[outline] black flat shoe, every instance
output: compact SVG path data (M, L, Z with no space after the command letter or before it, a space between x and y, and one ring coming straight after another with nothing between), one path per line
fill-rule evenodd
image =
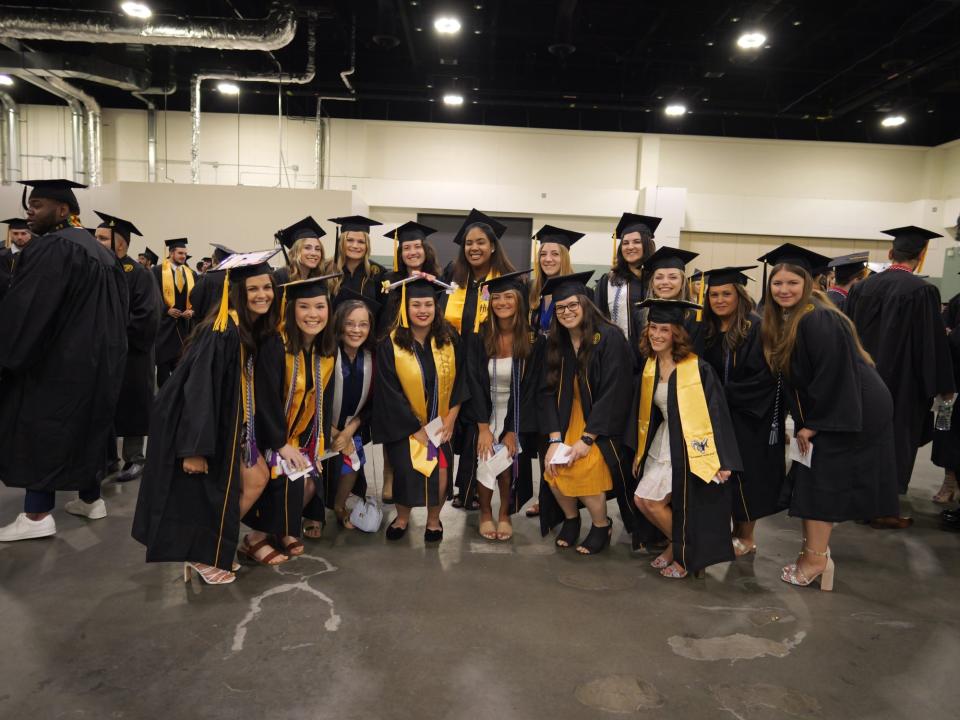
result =
M608 524L605 526L598 526L591 524L591 528L583 542L577 547L578 553L586 555L593 555L602 552L609 544L612 537L612 520L608 518Z
M451 502L452 507L458 509L462 509L464 506L464 502L462 496L458 495L453 498Z
M573 518L565 518L555 541L557 547L565 548L572 547L579 537L581 526L581 518L579 514ZM564 546L561 541L566 542Z
M440 542L443 538L443 527L441 521L440 525L440 529L425 529L424 534L424 541L429 543Z
M387 540L394 541L400 540L406 533L408 526L402 528L394 526L393 522L397 519L395 518L387 528L385 535Z

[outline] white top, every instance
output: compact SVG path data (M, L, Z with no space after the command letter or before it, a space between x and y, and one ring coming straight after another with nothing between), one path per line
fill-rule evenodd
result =
M661 412L663 419L656 432L650 447L649 456L662 461L670 461L670 451L668 421L668 382L658 382L654 395L654 403Z
M513 358L490 358L488 362L488 371L490 379L491 402L492 408L490 420L490 429L496 441L499 441L500 436L503 432L506 417L509 407Z
M619 285L615 285L608 278L607 289L607 303L610 313L610 318L613 323L619 327L626 337L629 337L629 324L631 315L629 305L629 283L624 283Z
M651 443L649 452L644 464L643 475L634 494L639 497L651 500L662 501L672 492L672 468L670 455L667 402L668 398L668 382L658 382L654 395L654 403L660 410L663 416L663 420L657 430Z

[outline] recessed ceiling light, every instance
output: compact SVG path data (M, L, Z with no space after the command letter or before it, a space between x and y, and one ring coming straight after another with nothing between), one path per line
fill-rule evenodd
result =
M474 34L477 35L479 35L483 32L479 29L475 29L477 30L474 30Z
M798 27L802 25L802 21L798 20L796 20L792 23L794 27Z
M666 115L672 117L676 117L684 115L688 112L685 106L681 104L672 104L666 106L664 110Z
M240 93L240 89L239 85L229 82L220 82L216 87L219 92L226 95L237 95Z
M761 32L754 31L742 34L738 39L737 42L738 47L745 49L756 49L762 47L766 43L767 39L766 35Z
M460 31L461 27L461 23L457 18L451 17L439 17L434 22L434 27L437 32L441 34L454 34Z
M732 23L736 23L740 21L740 18L735 16L736 17L732 17L731 20Z
M885 117L881 122L882 127L898 127L902 125L906 122L906 118L901 115L893 115Z
M422 32L422 27L416 27L415 30L417 32Z
M706 44L706 46L711 47L715 45L714 41L707 41Z
M4 74L0 74L0 86L13 86L14 82L13 78L8 75Z
M146 19L152 16L152 11L145 3L132 0L129 0L121 3L121 10L127 15L139 19Z
M456 94L450 93L452 94L445 94L443 97L443 101L445 105L452 106L459 106L463 105L464 99L462 95Z

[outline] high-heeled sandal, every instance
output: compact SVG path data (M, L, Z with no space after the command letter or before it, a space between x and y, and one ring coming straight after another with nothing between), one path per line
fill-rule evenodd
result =
M562 548L566 548L570 547L576 542L579 537L581 526L581 518L578 513L577 517L564 519L560 530L555 540L555 546Z
M190 582L193 573L196 573L203 582L208 585L221 585L233 583L236 579L236 573L223 570L219 568L201 563L185 562L183 568L183 576L184 582Z
M757 551L757 545L753 544L749 545L739 538L734 537L732 540L735 556L738 558L751 554L755 554Z
M819 578L819 586L822 591L833 591L835 571L835 564L831 556L829 548L823 553L804 546L799 555L797 563L782 567L781 580L792 585L805 587L810 585ZM809 578L799 568L800 558L807 553L819 557L827 557L827 563L821 571Z
M318 520L307 519L303 521L302 530L303 537L313 540L321 540L324 524Z
M496 530L496 539L500 541L508 541L512 539L513 535L513 527L510 520L502 520L497 523Z
M947 505L960 497L960 490L956 476L952 476L945 475L941 487L932 498L932 502L941 505Z
M663 553L660 553L652 562L651 560L650 566L655 569L660 570L664 569L670 566L673 562L673 560L668 560L663 557ZM668 542L667 547L669 547L672 543Z
M577 546L577 552L582 555L594 555L603 551L610 543L612 536L612 530L613 526L612 519L608 518L608 524L605 526L597 526L591 523L591 527L586 537L582 543Z

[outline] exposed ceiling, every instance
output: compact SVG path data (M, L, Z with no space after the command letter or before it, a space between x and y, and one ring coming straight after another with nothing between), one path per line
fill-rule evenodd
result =
M437 0L312 1L280 4L294 7L298 19L292 41L276 50L222 50L140 44L73 42L25 37L8 21L22 11L9 5L0 8L0 37L20 38L19 49L0 52L0 66L43 63L108 107L144 107L129 91L136 87L177 87L175 93L154 99L160 109L188 110L190 77L197 72L263 74L303 75L308 68L308 36L311 25L316 35L315 75L310 83L282 86L282 113L293 116L313 116L318 95L355 98L353 102L323 101L323 112L333 117L448 122L550 128L935 145L960 137L960 0L880 0L725 2L718 0L476 0L469 2ZM267 17L272 4L247 0L145 0L156 15L180 16L185 23L213 18L258 20ZM244 83L239 97L223 96L208 82L203 89L203 111L277 114L277 85ZM84 0L90 21L136 25L119 11L120 0ZM5 89L20 103L61 103L57 98L24 82ZM737 48L736 39L748 29L766 33L766 46L748 52ZM458 34L442 36L433 29L437 16L455 16L463 26ZM882 118L901 113L907 121L897 129L881 127ZM665 116L665 105L683 103L688 112L679 117ZM465 99L461 107L446 107L442 95L455 92ZM62 0L46 1L78 16L83 14ZM352 66L355 72L346 76L354 94L340 78Z

